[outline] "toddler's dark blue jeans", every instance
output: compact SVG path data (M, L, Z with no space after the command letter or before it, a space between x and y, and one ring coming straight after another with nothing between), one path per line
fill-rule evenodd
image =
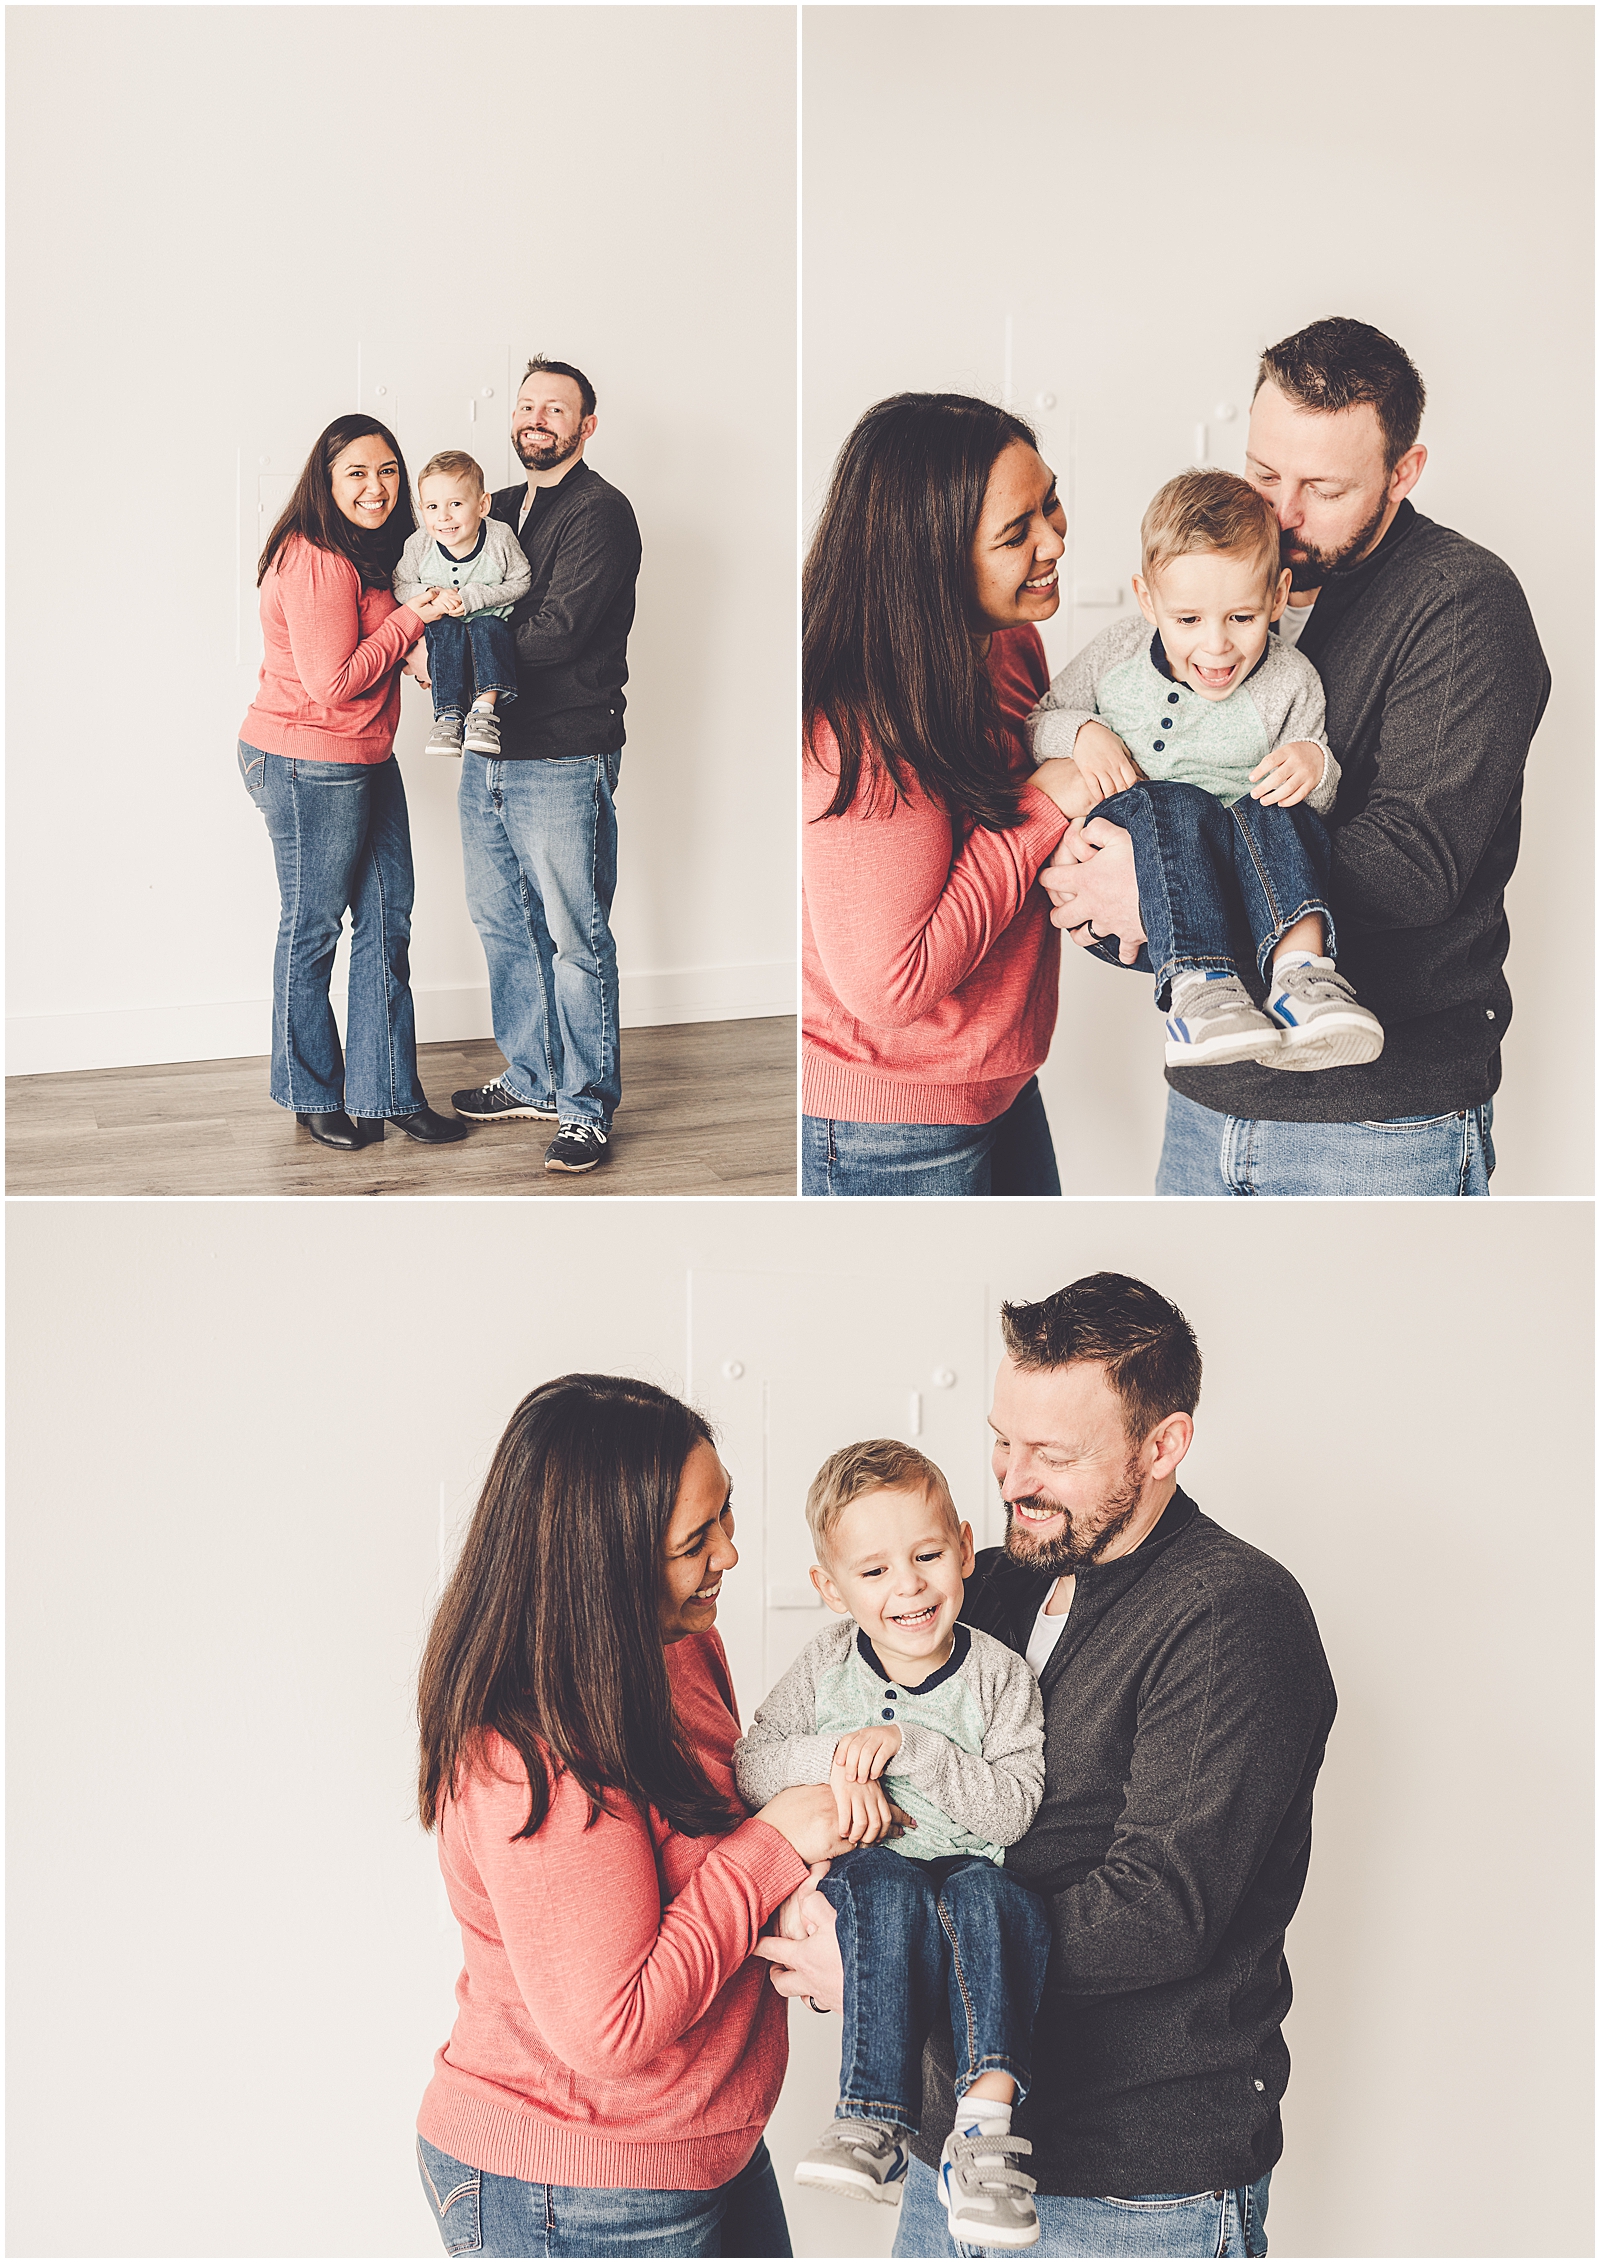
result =
M1265 806L1245 796L1228 808L1203 789L1178 781L1146 780L1103 800L1091 814L1126 828L1131 836L1146 944L1141 948L1134 968L1155 974L1157 1005L1166 1011L1175 973L1212 968L1237 974L1258 996L1266 981L1272 950L1285 931L1304 915L1319 913L1324 922L1326 953L1335 955L1334 924L1326 903L1330 850L1326 828L1307 804ZM1115 941L1097 940L1094 953L1120 965Z
M974 1855L923 1861L877 1846L858 1849L836 1860L819 1887L835 1909L844 1977L840 2102L852 2117L881 2120L915 2131L919 2122L923 2042L942 2008L948 2007L955 2045L958 2097L983 2072L1010 2075L1021 2098L1029 2088L1031 2044L1052 1937L1042 1901L1001 1867Z
M426 641L435 719L447 715L464 718L478 692L496 691L501 709L516 698L515 646L509 623L497 615L479 611L459 617L447 616L426 625Z

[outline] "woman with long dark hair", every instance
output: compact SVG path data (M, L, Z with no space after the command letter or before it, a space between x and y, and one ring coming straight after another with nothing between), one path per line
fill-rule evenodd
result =
M1071 762L1031 763L1020 722L1049 683L1037 622L1056 612L1065 518L1029 426L992 404L956 394L903 394L868 410L843 447L804 571L804 886L803 1192L809 1195L1022 1195L1060 1192L1053 1150L1035 1073L1047 1054L1058 1005L1059 940L1037 877L1066 831Z
M282 900L275 959L270 1093L319 1142L348 1151L382 1138L385 1120L426 1143L464 1137L466 1125L429 1109L419 1081L408 964L414 881L405 792L392 746L400 714L399 672L408 652L441 608L437 599L398 608L390 588L394 567L415 524L404 461L392 434L368 417L340 416L321 434L257 567L264 654L257 694L241 728L238 756L243 782L267 822ZM342 1050L328 991L345 910L351 914L346 1045Z
M729 1481L703 1419L660 1388L627 1378L571 1374L538 1387L517 1408L496 1451L459 1559L432 1621L419 1677L419 1816L438 1836L440 1861L466 1953L456 2020L418 2114L418 2164L447 2252L496 2256L789 2256L785 2217L762 2136L785 2072L786 2012L752 1950L766 1920L825 1861L847 1850L827 1784L786 1790L750 1818L738 1799L730 1758L741 1728L715 1619L721 1579L735 1563Z

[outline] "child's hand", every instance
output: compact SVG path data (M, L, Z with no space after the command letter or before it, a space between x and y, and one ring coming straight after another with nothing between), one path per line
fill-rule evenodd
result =
M431 622L439 618L446 609L443 602L444 593L437 588L424 589L420 589L407 601L410 607L425 622Z
M1292 806L1304 800L1321 782L1325 764L1324 748L1310 742L1291 742L1275 749L1249 773L1253 783L1251 797L1264 805Z
M462 617L465 611L464 601L458 589L449 589L436 592L443 612L453 617Z
M1072 748L1072 757L1094 795L1083 811L1068 811L1070 815L1085 814L1100 801L1140 781L1145 774L1119 737L1101 722L1090 720L1079 729Z
M871 1724L840 1738L834 1748L832 1764L835 1771L854 1782L876 1781L882 1774L888 1762L901 1748L904 1739L898 1726Z
M830 1773L830 1787L835 1798L839 1836L853 1846L875 1844L888 1835L898 1815L879 1785L872 1781L860 1782L845 1776L836 1764Z

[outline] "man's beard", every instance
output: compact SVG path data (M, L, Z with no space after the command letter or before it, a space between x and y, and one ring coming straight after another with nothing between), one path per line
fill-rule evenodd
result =
M564 443L555 440L553 436L540 435L530 429L523 440L513 442L520 461L530 470L549 470L570 459L581 445L581 434L575 433Z
M1132 1522L1140 1506L1143 1488L1137 1472L1137 1455L1128 1455L1120 1481L1100 1504L1097 1521L1091 1526L1082 1511L1077 1517L1063 1505L1038 1494L1006 1502L1007 1523L1004 1552L1014 1561L1034 1571L1047 1572L1057 1576L1074 1575L1098 1562ZM1065 1519L1066 1530L1059 1538L1045 1542L1032 1542L1018 1525L1014 1512L1017 1506L1051 1510Z
M1291 588L1295 591L1319 590L1328 577L1353 565L1375 538L1388 506L1384 497L1368 522L1346 542L1334 551L1321 551L1305 541L1301 531L1282 530L1280 541L1280 568L1289 567L1291 574ZM1302 549L1305 555L1297 558L1290 553Z

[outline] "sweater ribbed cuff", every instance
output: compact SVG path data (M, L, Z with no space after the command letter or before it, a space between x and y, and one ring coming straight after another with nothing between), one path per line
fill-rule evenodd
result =
M767 1914L806 1881L810 1867L782 1834L769 1825L753 1817L720 1842L719 1853L735 1862L753 1882Z

